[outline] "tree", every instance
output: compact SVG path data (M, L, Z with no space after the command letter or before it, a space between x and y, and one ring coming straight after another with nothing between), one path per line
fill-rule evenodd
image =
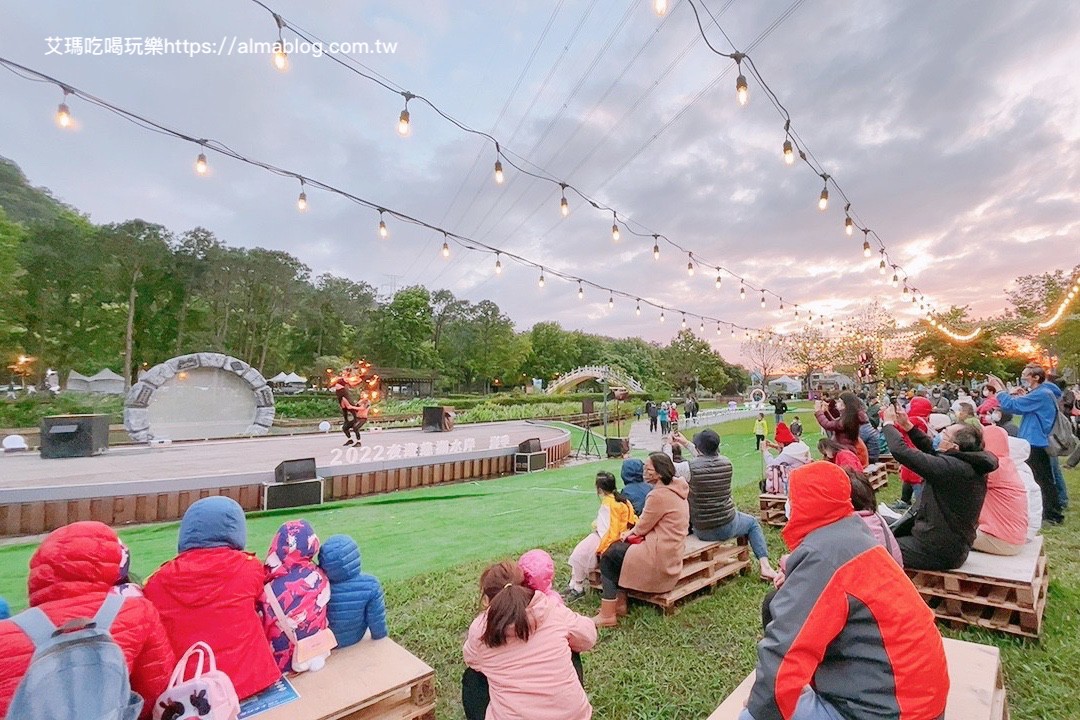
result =
M954 341L928 324L924 324L922 334L917 337L913 345L912 361L916 363L923 360L932 360L936 375L944 380L957 381L968 375L979 375L1004 372L996 333L988 326L973 340L966 342ZM964 327L967 323L967 308L953 307L938 316L937 321L950 327Z
M784 360L799 368L804 388L810 388L810 378L812 374L823 370L835 356L835 348L823 331L810 326L788 336L782 348Z
M557 322L542 322L534 325L529 332L530 350L524 364L524 370L531 378L541 378L548 381L576 367L576 349L570 333L564 331Z
M399 290L389 302L373 312L371 323L363 335L363 356L376 365L415 369L428 369L434 367L436 359L432 339L434 327L429 293L424 287L414 286Z
M5 308L0 313L0 346L11 348L26 330L20 323L15 311L24 294L19 281L26 273L19 263L19 256L25 233L22 227L8 220L4 212L0 208L0 308Z
M757 371L761 376L761 387L767 387L769 377L774 374L784 361L785 351L780 347L779 343L769 337L756 337L748 340L740 345L742 353L749 361L751 371Z
M731 379L725 372L723 358L704 340L698 337L690 330L681 330L663 351L661 363L667 380L677 392L695 392L698 385L712 391L718 391L728 384Z
M1068 276L1061 270L1035 275L1022 276L1016 280L1017 288L1005 293L1013 306L1013 311L1006 318L1005 327L1014 332L1022 332L1033 337L1037 345L1046 349L1051 358L1056 358L1058 368L1071 368L1080 376L1080 302L1075 297L1078 293L1072 290L1075 280L1080 277L1080 264ZM1070 291L1074 292L1074 299L1059 321L1051 327L1041 330L1036 323L1043 321L1054 312Z

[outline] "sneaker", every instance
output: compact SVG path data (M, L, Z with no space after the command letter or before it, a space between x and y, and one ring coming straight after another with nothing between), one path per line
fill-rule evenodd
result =
M586 594L584 589L580 590L568 587L562 591L561 595L566 603L571 603L583 598Z
M1065 521L1065 517L1062 515L1058 516L1044 518L1043 523L1054 526L1059 526L1063 525Z
M911 506L910 504L902 500L898 500L898 501L890 505L889 504L889 508L895 511L899 512L903 512L909 509Z

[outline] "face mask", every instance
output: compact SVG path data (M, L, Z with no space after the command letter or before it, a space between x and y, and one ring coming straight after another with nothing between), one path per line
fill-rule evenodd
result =
M937 450L939 449L942 437L942 435L938 434L933 438L932 443L934 449Z
M992 422L996 424L1000 422L1002 417L1000 412L992 412L990 417Z

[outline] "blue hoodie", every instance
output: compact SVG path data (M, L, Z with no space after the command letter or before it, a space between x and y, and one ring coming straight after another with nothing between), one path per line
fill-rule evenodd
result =
M331 594L328 609L329 624L338 642L338 647L344 647L358 643L370 628L372 639L380 639L388 636L384 595L380 582L373 575L361 573L361 556L357 543L349 536L340 534L329 537L321 548L318 559L320 567L330 580Z
M1027 440L1033 448L1046 448L1049 444L1048 439L1057 417L1058 404L1063 392L1051 382L1044 382L1025 395L1012 396L1005 392L999 392L996 397L1002 410L1014 414L1023 414L1018 437Z
M10 617L10 610L8 604L4 598L0 597L0 620L6 619Z
M236 501L224 496L211 496L197 501L190 506L183 516L178 533L178 552L194 549L225 547L243 551L246 546L246 522L243 509Z
M643 461L639 459L625 459L621 467L621 477L624 483L622 493L631 503L635 512L639 517L643 511L646 497L652 489L651 485L645 482L643 477L644 465Z

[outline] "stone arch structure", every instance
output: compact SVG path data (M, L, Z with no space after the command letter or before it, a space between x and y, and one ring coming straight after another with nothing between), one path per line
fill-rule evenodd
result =
M590 379L605 380L610 384L624 385L631 393L643 393L644 389L638 381L626 373L608 366L583 366L570 371L560 376L553 381L546 390L549 395L570 389Z
M127 394L124 409L124 426L135 442L147 442L157 439L186 439L264 435L269 431L275 416L274 398L271 389L260 372L241 360L221 353L201 352L176 357L155 366L143 375ZM178 417L161 417L161 413L171 411Z

